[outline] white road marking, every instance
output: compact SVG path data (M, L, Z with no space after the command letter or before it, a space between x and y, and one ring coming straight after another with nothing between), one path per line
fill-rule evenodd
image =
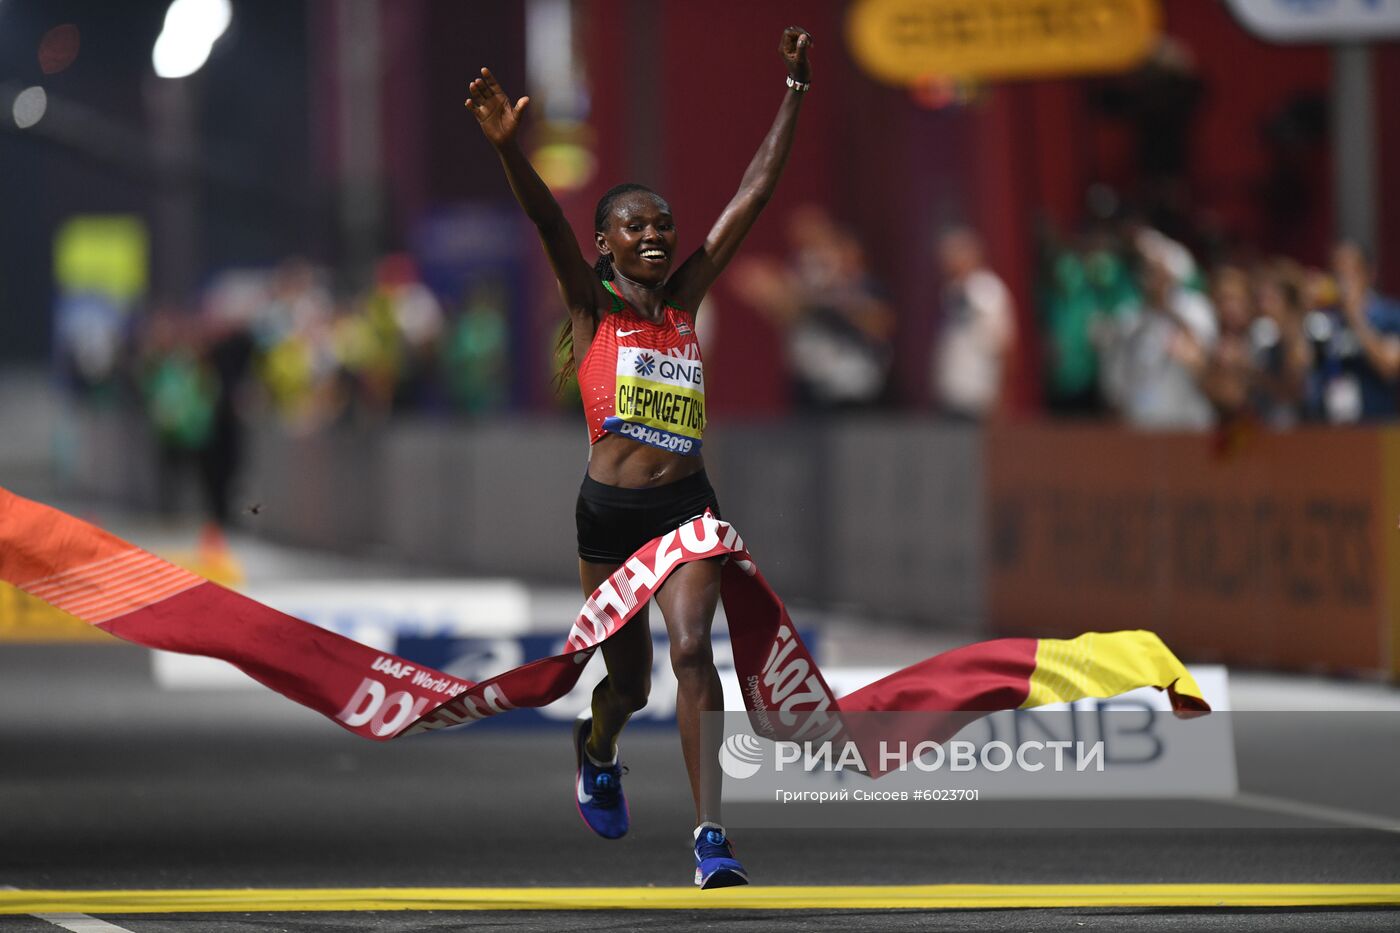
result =
M32 914L36 918L75 933L132 933L132 931L81 913L53 913L49 914ZM0 885L0 890L16 891L21 889L6 885Z
M1242 792L1224 801L1257 810L1278 813L1386 832L1400 833L1400 820L1375 814L1311 803L1269 795Z
M38 919L43 920L74 933L132 933L129 930L80 913L64 913L60 914L33 914Z

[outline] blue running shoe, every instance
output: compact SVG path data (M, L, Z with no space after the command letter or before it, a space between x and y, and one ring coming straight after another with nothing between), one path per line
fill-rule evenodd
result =
M577 763L576 796L579 813L587 825L600 836L610 839L622 838L629 829L629 813L620 780L624 769L617 764L601 767L594 764L585 752L586 743L591 733L591 718L577 721L574 728L574 740Z
M696 861L695 884L702 889L708 889L749 884L748 877L739 861L735 858L732 846L725 835L723 828L713 823L703 823L697 832L694 849Z

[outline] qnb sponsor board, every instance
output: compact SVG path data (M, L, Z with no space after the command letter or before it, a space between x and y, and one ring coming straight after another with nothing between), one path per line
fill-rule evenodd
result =
M350 580L247 586L246 595L269 606L366 645L388 652L396 652L403 637L476 640L490 645L506 661L491 674L514 666L520 653L516 639L530 628L530 598L528 588L513 580L447 581L443 580L371 581ZM166 689L262 688L227 662L207 657L158 651L153 653L153 670L157 683Z
M830 740L808 743L775 743L755 736L746 717L725 713L725 740L720 757L725 802L764 804L779 807L796 803L830 804L1009 801L1042 799L1227 798L1238 792L1233 733L1229 714L1227 670L1210 666L1190 669L1215 712L1210 715L1183 720L1172 715L1166 694L1146 687L1116 697L980 715L976 713L900 712L843 714L844 731ZM845 691L844 679L866 681L885 672L871 670L830 673L833 690ZM922 743L910 737L945 732L948 723L967 722L949 741Z
M1330 41L1374 41L1400 36L1400 0L1227 0L1227 4L1237 19L1248 31L1265 40L1280 43L1300 43Z

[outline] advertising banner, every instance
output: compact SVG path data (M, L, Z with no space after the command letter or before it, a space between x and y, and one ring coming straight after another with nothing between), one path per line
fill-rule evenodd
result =
M1002 633L1047 635L1139 625L1156 631L1173 644L1188 646L1192 657L1252 666L1356 672L1390 670L1391 612L1396 590L1396 516L1387 499L1386 431L1320 429L1253 435L1227 451L1211 435L1147 434L1095 427L1019 426L990 432L987 441L987 547L989 621Z
M1159 12L1155 0L858 0L850 9L846 25L846 40L857 65L877 80L902 86L934 77L985 79L1046 77L1127 70L1149 53L1159 33Z
M1227 4L1234 15L1247 30L1264 40L1279 43L1347 42L1377 41L1400 36L1400 0L1227 0Z

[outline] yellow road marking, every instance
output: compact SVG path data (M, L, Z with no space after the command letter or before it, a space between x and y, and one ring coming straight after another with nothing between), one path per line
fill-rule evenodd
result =
M745 909L756 910L1068 908L1121 907L1205 907L1212 908L1359 906L1400 907L1400 884L1102 884L1048 885L996 884L988 885L810 886L739 887L702 892L692 888L621 887L555 888L408 888L216 890L46 890L0 891L0 915L72 912L88 914L404 910L500 910Z

